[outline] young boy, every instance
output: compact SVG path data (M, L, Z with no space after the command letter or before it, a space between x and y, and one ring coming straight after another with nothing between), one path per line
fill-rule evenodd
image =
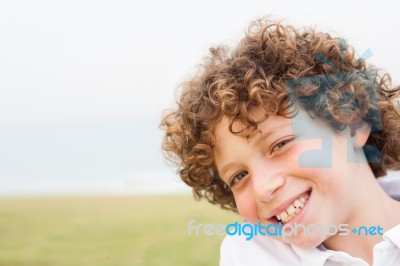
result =
M379 75L376 69L357 59L353 50L342 40L312 29L298 29L265 19L252 22L245 36L232 52L223 47L213 48L198 74L185 84L177 108L164 117L161 125L166 132L163 147L170 159L178 162L180 178L192 188L196 198L205 197L213 204L238 212L248 223L264 226L264 232L247 241L245 236L226 236L221 248L221 265L348 265L400 265L400 203L392 198L400 193L400 184L395 181L377 181L376 178L386 175L386 169L400 170L400 117L397 102L400 88L391 86L389 75ZM280 235L266 234L270 225L285 227ZM296 225L298 230L290 235Z

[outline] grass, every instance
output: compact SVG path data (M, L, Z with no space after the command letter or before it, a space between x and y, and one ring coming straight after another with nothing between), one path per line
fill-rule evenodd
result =
M194 224L206 223L219 224L225 224L239 219L235 214L222 210L205 202L196 202L189 196L133 196L129 197L100 197L38 198L0 199L0 265L15 266L29 265L33 266L62 265L94 265L98 266L119 265L141 265L145 266L156 265L218 265L219 255L219 246L224 236L207 236L203 234L188 236L188 222L193 219L197 219Z

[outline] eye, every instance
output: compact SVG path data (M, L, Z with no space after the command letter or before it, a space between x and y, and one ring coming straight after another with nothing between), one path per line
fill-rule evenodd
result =
M293 141L294 138L289 138L291 139L286 139L281 141L272 147L274 148L271 149L271 153L276 151L280 149L286 145L288 143L292 141Z
M233 187L239 183L242 179L248 175L248 171L242 171L238 173L239 174L234 175L229 184L231 188L232 187Z

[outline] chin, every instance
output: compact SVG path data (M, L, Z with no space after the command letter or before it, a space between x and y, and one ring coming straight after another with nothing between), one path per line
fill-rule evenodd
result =
M306 236L301 234L301 235L296 236L285 239L284 242L295 246L304 249L310 249L315 248L321 244L324 240L324 237L322 236L317 235L315 236Z

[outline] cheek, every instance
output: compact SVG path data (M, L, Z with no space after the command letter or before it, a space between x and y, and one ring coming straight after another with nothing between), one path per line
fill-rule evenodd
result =
M325 197L331 197L335 198L339 197L339 198L343 197L344 189L346 189L346 181L344 173L336 167L331 167L329 168L300 168L298 171L299 176L308 180L312 185L315 193L317 192Z
M322 243L327 237L317 234L314 236L308 235L304 235L304 233L300 233L299 235L295 237L291 237L285 240L280 240L286 243L291 244L304 249L311 249L316 247Z
M313 205L320 214L325 213L333 210L334 206L336 208L339 201L341 201L343 185L341 180L337 176L333 168L305 168L301 169L300 168L298 173L301 179L307 182L311 186L313 195L312 196L314 200Z
M252 223L257 223L259 220L257 213L257 207L252 195L249 193L241 192L243 193L234 193L235 199L235 200L239 214L249 222Z

